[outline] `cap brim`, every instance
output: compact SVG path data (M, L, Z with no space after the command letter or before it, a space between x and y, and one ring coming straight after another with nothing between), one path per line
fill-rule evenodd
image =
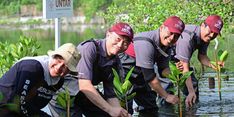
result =
M50 56L58 55L61 56L64 60L65 58L65 57L59 53L58 53L54 51L50 50L46 53ZM70 71L75 72L77 72L77 70L75 66L71 65L67 65L67 67Z
M170 28L168 28L169 31L173 33L181 34L182 32L176 29Z
M73 72L77 72L77 71L76 67L72 66L67 66L70 71Z
M46 53L50 56L58 55L61 56L62 58L66 58L62 55L60 54L62 53L56 53L58 52L50 50Z
M47 53L50 57L51 56L55 55L55 52L51 50L48 50Z
M117 34L122 36L126 36L132 43L133 41L132 37L131 37L127 34L126 33L122 33L118 32L119 33L114 32Z

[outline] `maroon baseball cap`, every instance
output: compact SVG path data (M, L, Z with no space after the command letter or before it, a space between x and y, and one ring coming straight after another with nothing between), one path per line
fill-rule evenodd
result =
M134 34L133 30L132 29L127 23L120 22L115 24L109 29L110 32L114 32L119 35L126 36L132 41Z
M216 15L211 15L207 17L205 21L205 22L209 27L211 31L216 33L220 34L220 32L223 26L223 22L220 16Z
M185 27L185 26L184 22L178 17L176 16L171 16L169 17L165 20L163 24L168 28L170 32L181 34L183 31Z

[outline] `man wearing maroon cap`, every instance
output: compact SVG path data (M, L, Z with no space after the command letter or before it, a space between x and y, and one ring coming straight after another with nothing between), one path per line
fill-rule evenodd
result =
M78 75L77 75L79 86L79 92L72 93L75 94L74 111L71 113L73 117L82 117L82 114L88 117L107 117L111 116L116 117L125 117L129 116L127 111L121 107L118 100L115 96L116 96L113 90L113 78L114 76L112 72L112 68L115 68L117 71L120 67L120 61L117 55L118 54L125 51L129 45L132 41L133 35L133 30L128 24L124 23L116 23L107 31L105 39L94 40L94 39L83 42L76 47L80 50L81 58L77 66ZM99 91L94 86L102 82L103 84L104 95ZM61 115L61 108L59 109L53 108L54 116ZM68 87L70 92L76 86L72 86L68 84L65 88Z
M209 44L211 40L215 39L220 33L221 30L223 26L223 22L220 16L216 15L211 15L206 18L206 19L200 26L190 25L185 25L185 28L179 39L176 43L176 54L174 59L175 59L179 60L183 67L183 72L187 72L190 70L192 70L189 63L193 53L196 50L198 50L198 58L201 63L206 66L216 69L210 62L210 60L207 55L207 49ZM184 93L187 97L185 101L187 107L191 107L196 100L198 95L198 82L193 73L190 78L186 81L186 86ZM220 65L223 66L223 63L219 62ZM191 82L192 79L192 84ZM196 93L197 95L194 94Z
M161 25L159 29L151 31L146 32L142 32L136 35L133 40L135 42L130 44L129 48L123 53L119 54L125 73L129 72L129 69L135 66L135 68L130 78L130 82L134 85L134 91L136 91L136 95L134 99L138 106L139 114L140 117L153 117L158 116L158 108L156 104L156 97L155 92L160 96L164 98L168 102L174 104L178 103L179 100L177 96L167 93L162 87L154 70L156 62L158 70L161 71L166 68L168 68L168 55L167 53L171 45L175 44L175 43L184 29L184 23L180 18L175 16L171 16L165 20L165 22Z

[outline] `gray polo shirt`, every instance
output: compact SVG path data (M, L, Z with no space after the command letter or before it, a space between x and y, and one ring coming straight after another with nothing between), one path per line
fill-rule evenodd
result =
M154 69L154 64L156 63L159 69L162 68L164 68L168 66L168 62L166 58L155 48L154 47L150 42L143 40L137 40L139 41L134 41L134 47L136 58L136 66L138 66L144 68L150 69ZM143 32L135 35L134 39L138 37L148 38L152 40L153 40L154 43L164 51L165 51L169 48L165 47L163 47L160 43L159 29L151 31L145 32Z
M108 97L112 97L116 95L115 94L113 90L113 76L112 69L110 68L114 68L118 71L118 66L120 62L119 58L116 56L109 58L107 57L106 44L106 40L104 39L100 40L96 40L96 44L98 45L98 52L94 42L85 42L78 45L78 49L79 49L81 54L81 58L77 66L78 74L78 78L83 79L91 80L93 85L97 85L98 83L103 82L104 94L104 95Z
M176 55L175 57L186 62L189 62L191 58L194 51L197 50L198 50L198 53L201 54L205 55L207 54L207 50L209 43L205 43L205 42L201 40L200 33L200 26L190 25L186 25L184 30L182 34L182 38L181 39L181 35L177 42L176 45Z

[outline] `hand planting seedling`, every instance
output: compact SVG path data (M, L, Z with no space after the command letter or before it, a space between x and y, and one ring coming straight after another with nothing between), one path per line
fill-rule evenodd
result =
M192 71L186 72L184 73L180 72L180 71L173 62L169 61L170 74L167 76L173 84L175 88L169 89L171 91L178 96L179 100L179 101L178 105L179 103L178 109L179 107L178 111L179 109L179 116L182 117L182 103L181 99L182 101L181 96L182 92L181 91L184 87L185 86L185 82L187 79L192 73Z
M75 99L75 97L71 98L70 99L70 94L67 88L66 87L65 92L62 92L58 93L58 95L56 99L56 101L58 104L59 105L63 108L67 110L67 114L66 117L70 117L70 108L72 105Z
M213 67L211 68L214 68L216 70L218 82L218 88L219 96L220 100L222 100L221 91L221 72L225 71L225 68L223 68L223 65L226 60L228 56L228 54L227 50L223 51L224 50L219 50L217 55L215 50L215 61L210 61L210 62Z
M123 82L121 82L121 79L115 69L112 68L112 70L114 74L114 78L113 82L114 86L114 90L117 96L117 97L120 101L120 105L128 111L128 107L127 105L129 100L134 99L132 98L136 95L135 91L133 94L132 89L133 89L132 84L129 80L130 76L131 76L132 72L134 69L134 67L132 67L125 78Z

